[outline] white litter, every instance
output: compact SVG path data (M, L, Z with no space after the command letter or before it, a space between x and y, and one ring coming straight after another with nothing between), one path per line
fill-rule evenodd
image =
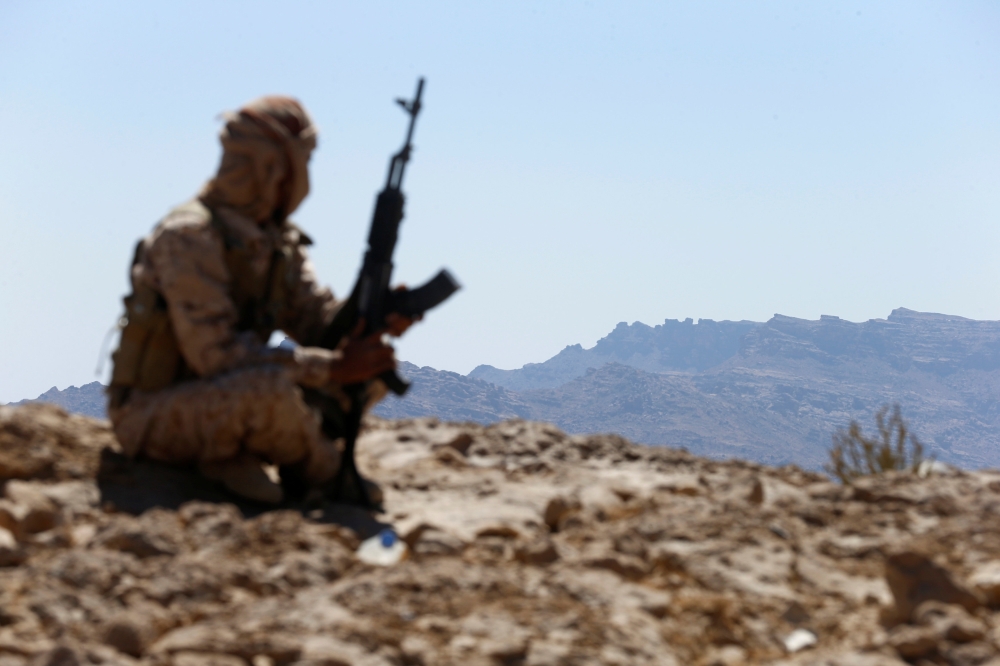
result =
M812 646L816 644L818 640L816 634L809 630L800 628L795 630L784 639L784 646L789 653L794 653Z
M919 478L925 478L932 475L945 476L951 475L954 471L952 467L940 461L934 460L922 460L917 469L917 474Z
M383 530L378 534L362 542L356 553L359 560L368 564L380 566L391 566L405 559L408 553L407 546L391 528Z

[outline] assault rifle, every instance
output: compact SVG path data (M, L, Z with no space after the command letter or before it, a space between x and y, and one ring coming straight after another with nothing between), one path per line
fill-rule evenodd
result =
M355 330L358 321L364 320L362 337L386 329L386 317L393 313L416 319L448 298L461 287L448 271L443 269L424 285L410 290L394 291L389 288L393 266L392 257L398 238L399 227L403 217L404 195L401 188L405 169L411 155L415 122L420 111L424 79L419 78L414 100L396 99L398 103L411 118L403 147L391 158L385 187L377 196L367 247L358 279L350 297L338 312L319 345L334 350L346 335ZM328 423L329 410L324 409L324 429L344 434L345 444L341 467L332 487L332 498L372 506L355 464L354 451L363 413L366 385L344 386L353 406L342 423ZM410 384L390 369L379 377L392 392L403 396Z

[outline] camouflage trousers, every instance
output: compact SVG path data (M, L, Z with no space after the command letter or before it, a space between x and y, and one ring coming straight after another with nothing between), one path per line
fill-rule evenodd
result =
M342 445L335 428L323 424L323 415L310 404L302 388L295 384L287 367L275 365L240 369L211 378L187 381L155 392L134 391L125 403L108 411L115 433L126 454L130 456L142 455L162 463L201 464L223 462L247 452L279 466L297 465L307 481L318 483L333 478L339 469ZM380 382L374 382L365 399L369 408L385 394ZM339 394L338 399L325 401L324 411L337 404L345 413L350 407L350 400Z

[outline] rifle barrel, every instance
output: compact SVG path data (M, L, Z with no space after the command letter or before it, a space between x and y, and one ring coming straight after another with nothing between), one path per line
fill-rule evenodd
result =
M397 100L404 109L410 116L410 121L404 145L392 158L390 165L386 188L400 190L406 165L409 159L412 148L412 138L415 128L416 119L421 109L421 98L425 79L420 76L414 98L411 102L401 99Z

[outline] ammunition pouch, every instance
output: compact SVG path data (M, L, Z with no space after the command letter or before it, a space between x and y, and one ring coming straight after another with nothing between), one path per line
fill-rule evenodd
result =
M156 391L169 386L183 375L185 367L170 320L166 304L162 296L149 287L138 286L133 293L124 299L126 313L119 346L112 357L114 366L109 393L109 407L118 407L126 401L131 390Z

